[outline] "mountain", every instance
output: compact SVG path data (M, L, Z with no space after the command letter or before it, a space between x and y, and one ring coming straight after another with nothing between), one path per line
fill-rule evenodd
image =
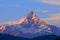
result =
M60 28L59 28L54 25L50 25L46 23L42 20L37 17L36 14L35 15L33 11L32 10L29 14L21 19L20 19L17 21L12 22L8 23L7 23L0 25L0 33L3 34L7 34L19 37L28 38L32 38L40 36L49 35L53 35L60 36Z
M59 37L54 35L46 35L33 38L29 39L31 38L25 38L12 36L13 35L4 34L0 34L0 40L59 40Z

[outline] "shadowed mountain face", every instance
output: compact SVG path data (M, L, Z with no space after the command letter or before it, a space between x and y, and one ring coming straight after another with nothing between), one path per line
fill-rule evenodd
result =
M52 35L46 35L33 38L29 39L31 38L25 38L12 36L7 34L0 34L0 40L58 40L60 38L58 36Z
M7 34L19 37L28 38L32 38L40 36L49 35L53 35L60 36L60 29L58 28L54 25L49 25L40 19L35 15L33 11L31 11L28 15L21 19L17 21L12 22L8 24L8 23L0 25L0 33L5 34Z

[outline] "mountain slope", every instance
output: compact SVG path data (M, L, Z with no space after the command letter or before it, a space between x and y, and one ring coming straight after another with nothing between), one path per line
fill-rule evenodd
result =
M28 38L16 37L11 35L5 34L0 34L0 40L56 40L60 37L53 35L46 35L33 38L30 39Z
M28 15L21 19L15 22L13 22L10 24L4 24L0 25L0 33L14 35L12 36L16 36L28 38L32 38L45 35L53 35L51 34L59 36L60 34L60 29L53 25L49 25L37 17L34 13L35 12L30 12Z

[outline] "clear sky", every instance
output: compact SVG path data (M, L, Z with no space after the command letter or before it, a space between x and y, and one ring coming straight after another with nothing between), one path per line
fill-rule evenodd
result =
M30 11L34 11L36 15L40 18L44 18L45 21L47 17L47 21L54 21L53 24L55 21L59 21L57 23L59 22L60 24L60 0L0 0L0 23L4 23L5 22L17 20L27 15ZM49 19L51 20L48 20Z

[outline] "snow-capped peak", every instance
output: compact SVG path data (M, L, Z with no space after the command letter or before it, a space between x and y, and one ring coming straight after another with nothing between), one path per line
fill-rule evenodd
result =
M48 35L53 34L60 35L59 29L55 26L46 24L45 22L38 18L34 12L32 10L29 14L21 19L20 19L17 21L16 21L5 23L1 25L0 26L0 33L4 33L16 36L29 38L32 37L30 38L35 37L37 36L35 35L39 36L44 35ZM56 32L57 30L57 34ZM9 24L10 24L10 25L9 26Z
M24 25L28 24L32 24L30 25L32 26L36 24L41 26L41 27L45 26L45 22L38 18L34 12L32 10L28 15L22 18L17 21L9 22L2 24L2 27L1 25L0 30L5 29L6 24L7 25L11 25L20 24L26 23Z
M33 20L34 22L35 23L41 26L43 26L45 25L45 22L38 18L34 12L32 10L28 15L21 19L17 21L19 22L16 24L21 24L25 22L25 23L30 24L28 23L32 23Z
M36 14L35 15L33 11L31 11L27 16L28 18L32 18L32 19L37 17Z

